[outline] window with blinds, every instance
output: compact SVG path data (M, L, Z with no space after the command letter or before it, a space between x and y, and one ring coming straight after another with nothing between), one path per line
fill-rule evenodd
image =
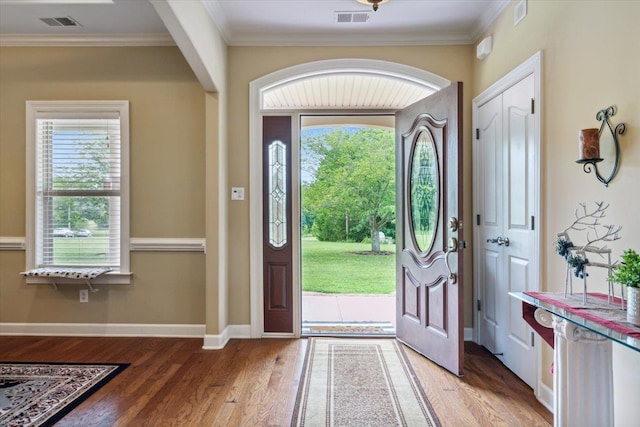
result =
M123 255L122 247L123 215L123 160L122 115L120 109L87 107L63 104L64 108L36 108L33 112L33 160L31 173L33 181L33 203L34 267L61 267L88 266L120 268Z

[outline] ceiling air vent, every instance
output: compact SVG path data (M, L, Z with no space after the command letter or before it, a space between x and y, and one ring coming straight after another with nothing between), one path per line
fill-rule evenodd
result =
M62 26L66 27L81 26L77 21L70 17L57 17L55 18L41 18L39 19L49 26Z
M350 11L335 11L334 14L334 21L337 23L365 23L369 20L370 16L370 12L354 11L356 12Z

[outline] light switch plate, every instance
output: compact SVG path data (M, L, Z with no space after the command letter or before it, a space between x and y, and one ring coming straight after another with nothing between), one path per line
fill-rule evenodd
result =
M244 187L232 187L231 192L231 200L244 200Z

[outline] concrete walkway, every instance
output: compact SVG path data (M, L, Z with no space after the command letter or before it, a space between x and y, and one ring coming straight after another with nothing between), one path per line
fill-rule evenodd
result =
M331 295L308 292L303 292L302 299L302 322L309 322L391 322L395 328L396 320L396 299L395 294L389 295L361 295L343 294Z

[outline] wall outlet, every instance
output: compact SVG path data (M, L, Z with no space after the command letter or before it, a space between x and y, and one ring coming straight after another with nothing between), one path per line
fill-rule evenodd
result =
M82 303L87 303L89 300L89 293L88 289L80 289L79 292L79 302Z

